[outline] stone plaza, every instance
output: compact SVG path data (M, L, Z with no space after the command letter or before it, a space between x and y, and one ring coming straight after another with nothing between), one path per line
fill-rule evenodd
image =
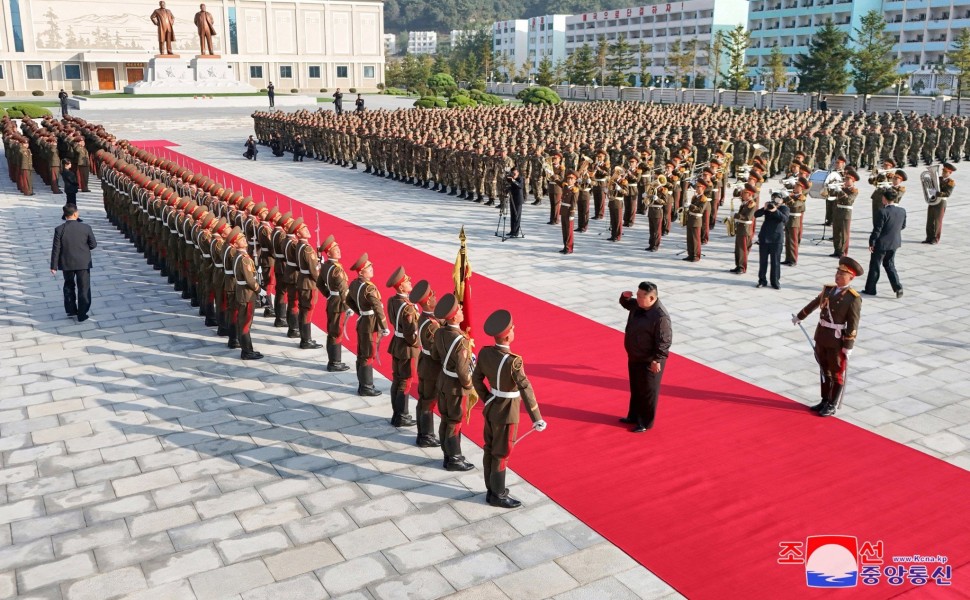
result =
M440 450L415 448L413 431L390 426L386 379L377 383L385 396L358 398L353 373L326 373L324 351L301 351L266 319L257 318L252 337L266 360L244 364L105 218L98 182L78 198L81 217L95 230L92 319L82 324L64 316L59 277L48 274L49 244L63 201L35 180L36 196L25 198L6 177L0 183L0 278L4 283L0 328L0 598L86 599L439 598L680 598L676 591L521 478L511 476L511 490L526 506L509 512L486 505L480 469L459 475L440 469ZM261 151L257 163L243 159L243 140L253 131L249 111L237 110L83 112L122 139L168 139L183 153L450 262L455 258L458 229L464 225L474 271L619 330L627 318L615 298L645 278L656 282L674 323L674 352L807 405L817 402L817 370L805 338L789 319L835 275L831 242L812 243L822 233L820 204L810 201L799 266L783 269L782 290L755 289L756 274L733 275L733 242L718 225L699 264L683 264L684 233L676 224L657 254L646 254L646 223L639 223L614 245L600 220L576 238L576 254L562 257L559 227L547 226L548 206L526 207L523 239L502 241L494 235L498 210L316 161L297 163ZM897 261L906 294L897 300L883 278L878 298L864 297L861 326L840 419L965 469L970 469L970 349L969 268L951 251L970 235L970 209L960 201L970 187L970 167L960 162L940 246L922 245L926 210L915 169L909 169L908 225ZM869 187L863 180L853 226L852 254L868 268ZM368 96L369 108L407 106L405 101ZM465 440L468 459L480 465L481 450ZM378 280L397 265L378 265ZM664 427L662 398L657 427Z

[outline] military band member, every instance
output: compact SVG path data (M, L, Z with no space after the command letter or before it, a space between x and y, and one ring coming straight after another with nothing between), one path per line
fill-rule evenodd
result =
M312 339L312 315L317 299L316 284L320 275L320 263L318 254L309 241L311 235L307 226L304 222L297 230L298 245L296 250L298 271L299 273L296 287L298 298L298 319L301 349L317 349L323 346Z
M235 262L237 254L235 243L241 232L240 228L234 227L226 237L221 253L221 262L224 274L223 289L226 300L228 329L228 335L227 348L236 349L241 348L238 339L239 334L238 319L238 306L236 297Z
M257 360L264 356L253 349L250 332L253 320L256 301L257 297L265 296L266 292L260 287L256 279L256 272L255 263L248 253L248 243L246 238L239 229L234 229L234 234L229 235L229 244L235 245L236 253L232 269L236 287L235 296L237 307L237 325L239 341L241 348L241 360Z
M849 286L854 278L865 274L862 266L851 257L841 257L837 271L835 283L824 286L822 292L792 318L793 324L797 325L816 309L820 309L820 319L814 335L815 345L815 356L821 370L821 402L811 408L822 416L834 415L844 389L847 360L855 343L861 312L861 295Z
M646 250L652 252L656 252L659 248L661 244L663 232L663 222L665 217L665 213L669 208L669 192L667 186L668 184L661 185L659 179L653 183L653 189L650 195L646 200L648 203L648 212L647 212L649 231L649 244Z
M484 451L483 464L487 503L493 506L512 509L521 506L521 502L509 496L506 486L506 469L509 457L518 435L521 402L524 400L535 430L541 432L548 426L542 418L533 389L525 373L522 357L512 353L509 347L515 338L513 316L506 310L499 310L492 313L484 323L484 332L494 338L495 344L482 349L472 375L473 385L479 397L483 400L484 436Z
M371 397L380 395L381 391L376 389L373 382L373 364L381 338L390 335L379 290L371 281L374 274L373 264L369 260L366 252L351 266L351 270L357 272L358 276L349 286L347 299L348 305L358 316L356 327L357 335L357 356L356 367L359 384L358 391L359 396Z
M321 294L327 298L326 304L327 320L327 352L328 358L327 371L332 372L342 372L350 369L341 359L343 335L343 325L350 311L347 306L348 282L348 277L340 262L341 250L332 234L321 245L318 250L320 254L325 254L327 259L320 269L320 273L317 283L317 287Z
M434 310L434 316L446 323L435 332L431 358L441 365L437 388L439 413L441 418L439 429L439 436L444 457L443 466L447 471L467 471L474 468L461 453L460 440L462 424L469 409L469 397L472 392L472 356L470 348L470 341L460 329L460 324L464 317L460 303L453 294L446 294L437 304Z
M594 183L587 167L587 169L578 174L576 184L578 188L576 211L578 214L578 223L575 229L578 232L586 232L588 228L590 208L591 193Z
M904 170L898 168L893 174L891 178L893 184L892 188L895 192L895 197L894 204L900 204L906 191L906 187L901 183L906 182L908 178Z
M622 237L622 227L623 223L622 219L623 205L626 189L626 174L625 169L621 166L615 167L607 186L607 191L609 198L608 204L610 223L610 230L611 234L609 241L620 241Z
M396 427L412 427L415 423L409 412L409 391L414 368L414 361L419 352L417 328L419 317L417 311L410 301L408 295L413 290L410 278L401 265L392 273L387 282L387 287L395 289L396 293L388 299L387 312L394 325L393 333L388 350L392 358L392 382L390 391L392 411L391 424Z
M939 183L940 187L935 196L931 198L932 203L928 206L926 233L926 239L921 243L928 244L938 244L940 239L942 230L942 223L946 207L947 200L952 194L955 187L955 183L952 176L956 169L951 163L945 162L943 165Z
M835 199L825 204L835 204L832 221L834 253L830 256L840 258L848 254L853 206L859 192L855 186L860 176L856 171L849 169L844 172L844 184L838 192L828 196Z
M705 209L707 202L706 196L707 190L707 185L703 180L699 180L695 183L694 196L690 204L683 208L688 212L686 225L687 247L687 255L682 260L690 262L698 262L701 258L702 241L701 237L702 223L706 216Z
M438 403L437 386L438 378L441 371L441 364L433 359L432 352L435 334L441 325L434 315L436 300L434 292L427 281L423 280L415 284L409 295L409 300L421 309L417 330L419 353L417 366L418 386L418 402L416 408L417 436L416 445L420 447L438 447L442 444L435 434L433 412Z
M603 218L605 213L605 207L609 192L607 188L607 183L609 179L611 170L609 161L606 151L601 149L597 151L593 168L593 179L594 185L592 190L592 194L594 205L594 214L593 219L599 220Z
M634 224L639 201L639 189L638 185L643 173L639 166L639 159L636 157L629 157L626 172L626 186L624 198L623 227L632 227Z
M754 214L757 209L757 189L752 184L746 184L741 190L740 198L741 202L737 212L733 215L735 235L735 268L729 271L736 274L745 274L747 269L749 253L754 233Z
M832 226L832 222L835 211L834 208L836 200L835 195L828 194L826 198L825 211L825 217L824 226ZM836 159L833 171L838 173L844 177L846 166L846 160L844 156L839 156Z
M882 169L872 172L868 180L869 184L874 186L875 188L871 196L872 204L872 217L874 223L882 207L882 197L883 191L892 185L892 174L894 174L895 162L890 158L885 158L882 163Z
M562 229L563 247L559 252L563 254L569 254L573 253L573 242L574 234L573 227L577 210L579 189L576 185L577 175L571 172L565 176L565 180L562 186L559 217Z
M550 203L550 218L547 224L559 224L560 205L562 193L562 186L565 176L565 168L561 161L562 156L558 153L552 155L551 159L552 163L551 168L547 167L546 173L547 191Z
M803 218L806 208L806 193L810 186L809 180L804 177L799 177L795 183L789 196L784 201L790 212L785 230L785 243L786 259L782 264L789 266L797 266L799 248L803 230Z

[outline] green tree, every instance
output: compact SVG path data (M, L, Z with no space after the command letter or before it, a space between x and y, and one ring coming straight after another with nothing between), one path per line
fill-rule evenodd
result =
M965 28L960 31L957 37L952 43L953 48L946 53L946 57L949 62L956 71L957 79L957 97L962 99L966 87L970 84L970 29ZM958 100L957 107L957 114L960 114L960 104Z
M566 76L566 65L567 61L561 58L557 60L553 67L553 75L555 85L561 84L565 80Z
M449 60L451 67L450 72L460 81L464 81L487 78L495 63L492 44L492 33L490 28L482 28L462 38L459 43L450 49Z
M426 85L430 89L439 95L443 93L449 95L457 89L457 85L454 79L450 74L444 73L437 73L428 78Z
M717 93L718 83L718 79L723 61L723 56L725 45L725 35L723 30L717 30L714 35L713 41L707 45L707 54L708 68L712 77L712 87L715 91L714 96L715 103L717 103L719 97Z
M696 38L682 44L678 38L673 43L669 45L668 50L666 63L667 69L671 74L677 87L686 87L688 76L692 71L696 62L697 42Z
M724 42L724 50L727 59L726 70L723 75L729 88L735 91L735 102L736 104L739 90L747 90L749 86L749 80L747 74L747 64L745 60L745 53L750 44L750 33L745 30L743 26L739 24L725 35Z
M545 105L560 104L562 100L555 91L547 87L539 86L532 86L522 90L515 96L526 105Z
M618 87L628 85L628 72L633 68L633 52L631 47L624 35L618 35L614 43L609 45L608 62L608 73L606 81L607 85Z
M554 76L552 63L548 56L543 56L539 63L536 78L536 83L540 86L545 86L547 87L553 84Z
M784 63L784 56L776 44L771 49L767 60L764 66L759 69L759 75L763 78L764 86L770 93L770 101L769 108L773 108L773 97L775 92L786 84L786 67Z
M609 45L607 42L605 35L601 35L597 41L595 62L598 70L598 77L596 80L600 85L604 85L607 70L609 53Z
M402 66L402 61L397 59L389 59L386 60L385 67L385 83L387 87L403 87L407 85L407 83Z
M406 55L402 61L403 76L405 84L409 90L421 90L425 88L428 80L432 75L433 58L428 55Z
M864 111L868 108L868 96L879 92L895 84L898 80L898 60L893 52L894 36L886 31L886 23L881 13L874 9L862 16L860 28L855 29L856 48L851 53L850 62L852 69L852 82L857 92L864 95L863 102Z
M844 93L850 82L850 74L846 68L852 52L849 47L850 37L848 33L840 29L829 20L818 29L809 42L807 54L800 54L795 57L795 67L799 76L798 93L833 93L837 94Z
M640 86L642 87L649 82L649 68L652 64L652 59L648 56L652 51L652 45L646 43L641 40L638 44L637 52L638 56L638 74L640 82Z
M596 61L591 47L587 44L584 44L571 55L571 61L567 73L567 77L570 83L583 86L591 84L596 75L597 69Z
M495 58L495 64L496 80L511 81L513 71L515 67L514 61L508 54L500 53Z

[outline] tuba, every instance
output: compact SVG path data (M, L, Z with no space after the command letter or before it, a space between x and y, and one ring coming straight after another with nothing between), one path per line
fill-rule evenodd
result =
M594 161L589 156L582 155L579 164L577 168L577 177L582 179L582 176L587 174L590 167Z
M930 206L934 206L940 203L942 199L938 197L940 188L939 173L940 165L928 165L927 170L920 174L920 180L922 187L925 202Z

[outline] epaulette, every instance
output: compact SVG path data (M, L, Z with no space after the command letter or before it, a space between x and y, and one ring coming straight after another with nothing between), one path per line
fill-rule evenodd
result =
M861 297L859 293L859 292L852 288L847 288L848 291L855 297Z

